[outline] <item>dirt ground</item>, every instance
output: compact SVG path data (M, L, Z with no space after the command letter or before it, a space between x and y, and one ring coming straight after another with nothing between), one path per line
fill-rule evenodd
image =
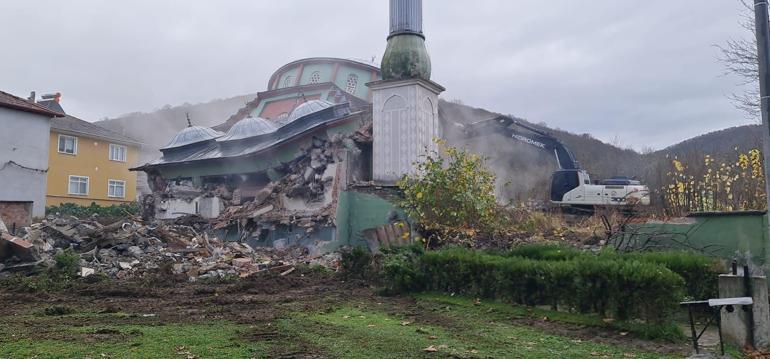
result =
M213 320L225 320L261 328L245 334L247 340L283 340L281 333L270 329L269 323L289 313L320 313L333 310L343 304L353 302L360 306L374 306L386 312L451 329L458 324L436 313L440 303L420 301L408 296L386 297L380 296L365 283L358 281L346 281L336 275L311 271L298 271L286 276L271 273L258 275L232 282L192 283L154 280L130 281L110 281L88 284L79 282L73 290L55 294L23 293L0 289L0 318L28 315L46 308L65 307L78 312L99 313L124 313L128 315L110 319L110 324L155 323L159 324L202 322ZM510 317L512 323L540 329L553 334L581 340L627 347L662 354L687 356L690 347L685 343L672 344L664 342L643 340L609 330L574 325L539 319ZM67 340L66 333L51 330L39 322L30 321L23 334L32 339ZM73 323L59 323L80 326L104 324L104 316L78 316L73 319L63 315L59 320ZM298 357L315 357L315 348L308 344L288 353L277 353L277 356ZM108 331L91 333L89 340L120 339L115 336L130 336L131 334Z

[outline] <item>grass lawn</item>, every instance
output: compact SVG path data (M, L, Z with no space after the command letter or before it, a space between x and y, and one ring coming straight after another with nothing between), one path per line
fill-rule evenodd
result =
M268 358L272 357L355 358L459 357L466 358L680 358L682 354L660 354L636 345L624 345L620 333L617 343L591 339L553 330L544 325L533 325L523 320L562 322L582 325L607 325L596 318L517 307L494 303L478 303L468 299L434 295L422 295L406 308L372 298L355 298L324 309L305 311L290 309L274 320L249 323L238 323L226 320L213 320L166 323L157 318L125 313L102 314L83 312L60 316L48 316L39 311L4 318L0 331L0 358ZM653 349L659 342L647 342Z

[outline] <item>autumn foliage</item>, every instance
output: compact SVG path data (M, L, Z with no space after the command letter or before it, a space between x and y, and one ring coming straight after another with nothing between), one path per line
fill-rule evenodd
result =
M662 192L666 210L673 215L679 215L691 212L720 211L761 210L766 209L765 182L761 151L755 148L744 153L736 151L734 158L726 160L717 160L706 154L700 163L686 163L677 157L669 158L669 167L667 171Z
M494 230L498 206L494 195L495 185L495 175L485 166L483 157L465 150L448 146L442 141L438 141L439 152L430 154L422 161L415 164L416 170L414 174L405 176L398 184L405 195L401 205L410 217L418 221L427 243L462 242L484 232L489 233Z

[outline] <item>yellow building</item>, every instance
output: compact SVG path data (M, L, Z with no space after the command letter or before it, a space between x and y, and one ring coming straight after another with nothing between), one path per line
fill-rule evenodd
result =
M104 206L133 202L136 200L136 172L130 172L129 168L137 164L141 143L126 136L71 116L67 115L51 122L49 157L49 167L47 177L46 206L51 206L67 203L72 203L87 206L93 203ZM55 106L47 103L47 107L58 106L58 100Z

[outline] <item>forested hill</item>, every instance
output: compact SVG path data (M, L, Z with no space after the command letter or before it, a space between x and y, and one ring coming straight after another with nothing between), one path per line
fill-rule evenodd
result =
M222 123L244 106L246 102L250 101L257 95L245 95L222 99L217 99L204 103L173 106L168 105L161 109L150 112L136 112L120 116L116 118L96 122L101 126L126 135L145 143L148 150L153 152L164 145L180 130L187 126L186 116L188 112L193 124L210 127Z

